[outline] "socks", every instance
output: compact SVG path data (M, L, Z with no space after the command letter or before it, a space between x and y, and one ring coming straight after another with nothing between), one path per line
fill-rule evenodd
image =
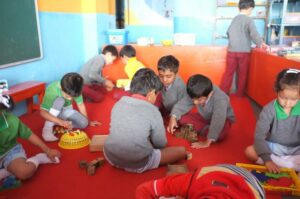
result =
M27 162L29 162L33 163L36 167L37 169L39 165L40 164L44 164L53 163L58 164L60 161L58 157L55 157L55 162L51 161L46 154L47 153L40 153L36 155L28 159L27 158Z
M0 180L1 180L11 175L10 171L9 173L4 167L4 169L0 169Z

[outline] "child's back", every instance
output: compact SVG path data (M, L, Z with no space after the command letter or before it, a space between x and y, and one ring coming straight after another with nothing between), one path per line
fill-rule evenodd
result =
M229 27L227 32L229 41L228 44L228 51L231 52L250 52L251 50L251 42L253 41L257 46L261 46L262 42L262 38L261 37L257 31L253 20L251 17L244 14L238 14L232 21Z
M152 153L153 148L161 148L165 146L167 142L162 118L157 108L153 105L146 101L132 97L124 96L116 103L111 112L110 134L105 143L104 149L106 155L111 162L122 167L139 168L147 163L149 155ZM152 141L150 143L149 136Z

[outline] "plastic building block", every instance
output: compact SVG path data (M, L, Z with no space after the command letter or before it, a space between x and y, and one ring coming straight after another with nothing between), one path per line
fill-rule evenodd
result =
M236 163L237 166L244 168L248 170L253 174L256 172L255 177L257 173L264 175L265 175L265 179L259 179L261 177L258 177L258 178L262 184L265 190L271 192L279 192L296 196L300 196L300 181L297 174L296 174L295 170L287 168L281 168L279 174L274 174L270 175L270 174L265 166L259 165Z

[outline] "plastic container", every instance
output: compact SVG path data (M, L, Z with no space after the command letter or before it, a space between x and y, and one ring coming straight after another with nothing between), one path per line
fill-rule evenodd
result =
M106 33L107 35L107 40L108 44L117 45L126 45L128 42L128 35L129 31L125 29L109 29L109 31L108 29Z

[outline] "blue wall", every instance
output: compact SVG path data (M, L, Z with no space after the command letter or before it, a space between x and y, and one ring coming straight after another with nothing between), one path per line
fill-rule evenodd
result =
M9 86L22 82L32 80L43 81L48 83L60 79L65 73L72 72L78 72L83 64L92 56L98 53L99 48L106 42L105 31L112 26L114 26L114 17L107 14L93 14L96 15L95 25L85 24L86 22L82 14L78 14L47 12L39 12L41 34L43 53L43 58L40 60L24 64L6 68L0 69L0 79L7 79ZM25 102L17 104L14 112L19 115L25 112ZM99 38L93 38L94 40L88 39L90 36L85 33L90 33L90 35L94 35ZM85 49L92 49L88 51Z

